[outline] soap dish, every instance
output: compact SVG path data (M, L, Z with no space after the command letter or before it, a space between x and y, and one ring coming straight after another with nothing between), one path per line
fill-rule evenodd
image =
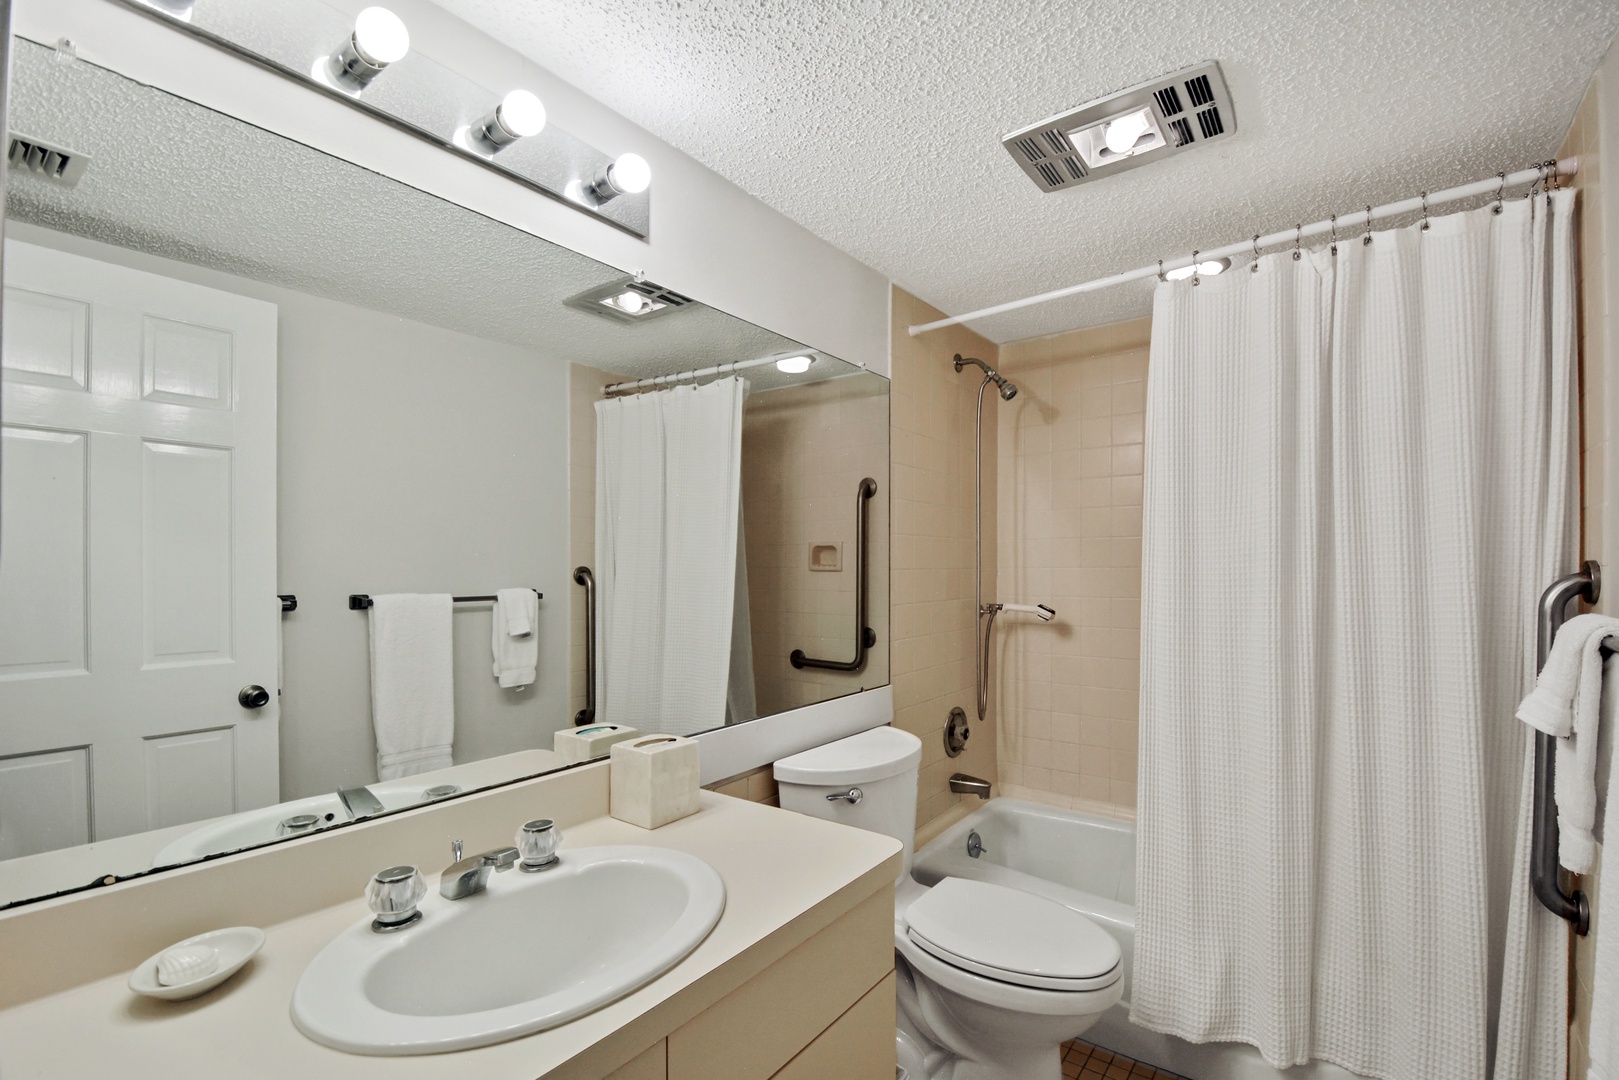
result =
M128 981L129 988L139 994L169 1000L185 1000L205 993L234 975L260 950L265 940L265 933L258 928L243 926L212 931L177 942L149 958L133 970ZM158 982L158 966L161 958L173 950L193 946L205 946L217 951L217 966L195 979L173 985L164 985Z

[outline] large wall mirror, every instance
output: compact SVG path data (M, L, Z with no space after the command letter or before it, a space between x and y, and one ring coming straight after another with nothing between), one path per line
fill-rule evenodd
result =
M353 165L20 38L11 88L12 165L7 196L0 476L0 905L325 829L563 766L553 736L582 722L692 735L888 683L888 381L685 297ZM29 169L29 151L72 155L68 169ZM623 384L730 366L653 388ZM448 700L449 718L420 705Z

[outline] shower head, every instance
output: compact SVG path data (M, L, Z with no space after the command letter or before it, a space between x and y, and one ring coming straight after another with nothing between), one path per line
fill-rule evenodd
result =
M970 364L977 366L985 373L987 380L995 383L1002 399L1006 401L1012 400L1018 393L1017 386L981 360L974 358L966 358L956 353L953 362L955 370L959 373L965 365Z

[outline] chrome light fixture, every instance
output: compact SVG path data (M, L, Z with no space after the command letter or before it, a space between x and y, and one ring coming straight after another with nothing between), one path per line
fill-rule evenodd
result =
M538 134L544 129L547 117L545 107L538 97L526 90L519 89L509 92L494 109L472 126L473 139L489 152L497 152L520 139Z
M401 60L409 50L409 33L402 20L386 8L373 6L363 9L356 18L354 28L349 37L331 57L330 66L333 76L339 85L354 91L362 90L391 64Z
M647 190L651 181L651 170L649 164L639 154L627 153L621 155L598 172L585 192L598 203L604 203L621 195L638 194Z

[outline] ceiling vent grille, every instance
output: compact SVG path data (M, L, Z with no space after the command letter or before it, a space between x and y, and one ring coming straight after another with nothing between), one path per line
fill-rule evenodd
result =
M76 186L90 160L80 153L52 145L26 135L16 134L11 137L7 157L9 166L53 183L68 187Z
M634 325L665 316L689 307L701 307L692 298L652 282L629 277L614 280L564 300L566 306L597 315L623 325Z
M1044 191L1057 191L1156 161L1215 140L1230 138L1236 133L1235 111L1218 63L1211 61L1129 88L1006 135L1001 141L1021 169ZM1150 130L1122 154L1105 146L1105 126L1111 119L1146 112Z

